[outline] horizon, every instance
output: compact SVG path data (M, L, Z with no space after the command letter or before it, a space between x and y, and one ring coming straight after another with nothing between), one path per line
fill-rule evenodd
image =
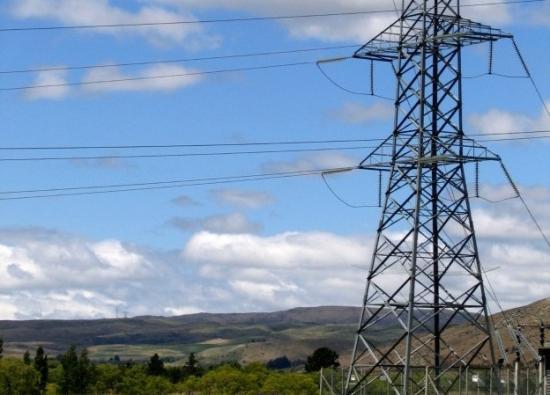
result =
M287 145L235 146L231 144L378 139L391 135L393 107L383 99L350 94L332 85L314 65L317 60L351 55L349 46L365 42L396 18L394 12L304 19L117 28L3 31L4 56L0 60L4 89L2 107L3 216L0 233L0 320L110 318L122 312L132 316L175 316L203 312L211 314L284 311L293 307L361 304L380 209L346 207L377 205L377 176L355 171L328 176L328 189L320 175L214 183L210 178L332 169L355 165L371 151L372 142L323 143L326 151L297 151L319 148L319 144L302 145L290 153ZM464 129L502 157L544 231L550 235L550 175L549 140L545 138L505 141L490 133L550 131L550 120L527 79L491 77L464 79ZM1 25L18 28L211 19L329 13L394 7L392 1L339 1L295 1L259 2L211 0L146 0L136 3L113 0L83 3L77 13L68 0L9 0L0 7ZM522 306L550 295L548 268L550 251L518 199L494 203L472 198L472 209L483 269L505 309ZM550 107L550 51L545 50L550 39L550 1L463 8L465 15L514 34L546 103ZM369 62L357 60L323 64L328 75L345 87L362 92L369 90ZM480 198L504 201L514 193L498 166L481 165ZM516 76L523 71L510 42L494 46L493 71ZM487 72L488 46L464 50L464 77ZM386 66L377 66L374 77L377 94L391 96L396 82ZM220 144L214 147L135 148L141 145L184 145L188 144ZM309 64L226 73L218 70L261 67L303 62ZM233 59L235 54L306 50L301 52ZM38 198L34 195L91 192L96 194ZM104 147L100 149L44 150L55 146ZM118 83L89 84L89 81L127 79ZM155 62L159 63L112 67L107 64ZM177 63L183 58L219 58L226 58ZM178 78L145 79L157 75L186 75ZM151 189L112 193L109 189ZM492 314L500 310L496 302L489 301ZM272 151L276 152L237 154L233 151ZM31 85L49 85L38 89L19 89Z

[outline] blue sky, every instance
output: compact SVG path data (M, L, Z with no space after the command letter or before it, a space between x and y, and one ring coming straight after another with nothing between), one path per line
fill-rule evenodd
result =
M1 202L0 270L4 279L0 289L0 318L79 317L113 316L117 307L132 314L174 314L201 311L273 310L303 305L359 304L364 274L379 211L375 209L349 209L333 198L318 176L249 183L100 195ZM114 84L0 92L3 146L225 143L286 140L379 138L391 133L391 107L386 101L345 93L327 82L313 65L277 69ZM362 43L396 16L378 14L281 22L274 21L118 29L0 32L0 70L196 57ZM370 150L192 158L34 162L2 162L3 191L85 185L145 182L340 166L356 163ZM349 11L392 7L392 2L360 0L312 1L143 0L139 1L20 0L3 2L0 11L1 25L10 27L137 22ZM509 289L502 297L507 307L522 304L550 295L546 271L539 272L550 260L550 255L517 203L487 205L474 203L484 262L496 286ZM549 129L550 123L527 80L490 78L465 80L464 105L467 133ZM350 54L348 49L301 54L148 66L0 75L1 87L180 73L304 61ZM475 7L464 10L470 16L514 34L546 99L550 96L549 59L550 9L545 1L540 4ZM488 146L503 157L546 230L550 229L548 142L537 140L532 142L492 143ZM359 205L376 203L376 179L363 173L330 178L333 186L347 200ZM354 61L326 65L328 72L349 88L368 91L368 63ZM495 47L495 70L519 75L522 71L511 46L505 42ZM465 50L464 75L473 75L487 71L487 46ZM483 191L491 196L505 196L509 192L498 169L489 167L482 171ZM393 79L385 67L377 67L376 80L380 93L391 96ZM2 153L6 157L47 154L43 152ZM526 291L527 281L536 285ZM96 150L99 155L114 151Z

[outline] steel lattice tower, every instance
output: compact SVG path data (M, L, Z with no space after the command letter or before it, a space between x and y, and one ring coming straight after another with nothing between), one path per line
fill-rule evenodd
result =
M462 117L461 53L462 47L512 37L496 29L461 17L459 0L413 0L403 4L401 17L355 53L355 58L386 62L392 65L397 81L393 133L360 164L361 169L387 172L389 178L363 301L363 308L356 336L346 388L348 393L367 392L372 378L384 376L396 394L413 394L424 390L424 379L419 380L411 371L415 366L430 367L432 393L447 393L457 379L448 380L451 371L460 366L464 368L483 358L494 366L495 360L484 287L465 176L465 164L489 160L499 160L498 156L464 135ZM448 338L449 328L456 323L470 323L476 345L468 350L453 346L456 342ZM381 323L392 326L391 341L383 344L379 341Z

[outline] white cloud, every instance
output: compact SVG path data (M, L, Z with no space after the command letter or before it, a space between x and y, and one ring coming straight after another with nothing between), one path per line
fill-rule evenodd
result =
M38 100L42 99L59 100L65 98L70 92L70 87L62 85L67 83L67 70L56 70L52 71L48 71L38 72L36 77L31 85L44 86L43 88L37 88L25 90L24 97L29 100Z
M128 10L114 5L112 1L106 0L83 1L79 0L13 0L10 9L12 17L20 19L37 19L54 20L65 25L89 25L100 24L104 25L178 21L183 20L195 20L194 16L180 8L176 10L153 4L149 5L143 5L135 10ZM155 44L163 46L178 44L183 44L189 47L208 46L217 45L218 38L204 35L200 24L179 24L171 25L145 26L137 28L104 28L92 30L95 33L121 36L126 35L140 35Z
M213 215L202 218L186 218L178 217L172 218L169 222L174 226L186 231L193 230L205 230L215 232L236 234L245 233L255 233L260 231L262 227L261 224L251 221L244 215L240 213L228 213L230 214Z
M200 205L199 203L195 201L192 197L185 195L181 195L177 197L173 199L172 198L172 203L176 205L184 207L189 206L196 206Z
M70 86L67 70L44 71L38 73L31 85L45 86L41 88L26 89L24 95L27 100L38 100L42 99L57 100L65 98L70 94L78 92L100 94L98 93L133 91L155 91L168 92L188 87L203 81L202 75L196 74L198 70L172 64L159 64L147 67L133 73L125 73L118 67L107 67L90 70L83 75L80 81L73 82L83 84L79 86ZM96 160L72 160L76 166L88 166L110 168L124 167L126 163L116 159L105 158Z
M352 239L328 233L316 232L309 233L291 232L265 237L247 234L230 235L207 232L200 232L192 237L187 244L184 251L184 257L197 262L201 262L258 267L283 268L299 267L303 270L327 267L339 267L344 265L363 264L368 257L368 250L361 239Z
M473 211L476 230L481 236L500 239L531 239L540 240L540 235L519 199L514 199L492 204L481 201ZM548 202L550 198L550 187L536 186L534 187L520 187L520 192L528 204L531 210L538 219L546 233L550 232L550 211L548 207ZM479 195L497 202L514 196L514 192L509 185L500 185L496 186L482 185Z
M83 90L87 92L96 93L114 91L172 91L196 84L202 80L201 75L186 75L196 73L197 70L171 64L161 64L145 68L139 72L134 74L126 74L122 72L116 67L110 67L91 70L82 77ZM93 83L98 81L109 81L106 83ZM163 78L155 78L159 76Z
M393 4L391 0L336 0L303 0L299 1L285 0L256 1L242 0L227 1L221 0L156 0L157 3L172 4L177 4L198 9L203 8L222 8L251 13L255 15L283 15L342 12L350 12L369 9L393 9ZM377 14L336 17L316 18L307 18L296 20L284 20L280 22L288 29L290 36L305 39L312 38L327 41L346 41L351 40L360 42L366 40L389 24L397 18L394 13L388 14Z
M105 240L98 242L85 241L72 237L64 237L58 240L59 235L45 231L32 231L28 236L26 231L15 231L13 235L4 236L4 243L0 245L0 274L7 280L0 285L0 291L6 291L12 289L39 287L52 287L63 286L67 284L99 284L105 281L114 281L124 279L131 279L136 280L144 277L149 272L150 264L145 257L134 252L130 248L115 240ZM30 238L31 233L34 237Z
M531 117L524 114L496 109L491 109L484 113L472 114L469 118L469 122L474 131L490 133L535 130L547 130L550 126L550 117L542 107L539 115L535 117ZM550 101L546 101L546 105L550 108Z
M274 161L264 163L262 167L265 172L294 172L329 169L354 166L358 165L362 157L355 157L341 153L335 152L325 152L323 153L305 155L293 160L285 161Z
M164 4L177 4L198 9L203 8L223 8L250 13L256 15L289 15L352 12L370 10L394 10L395 4L392 0L303 0L299 1L287 0L254 1L246 0L153 0L157 3ZM330 42L349 41L360 43L368 40L399 18L397 12L377 13L348 16L337 16L317 18L306 18L294 20L284 20L280 22L285 26L292 37L303 39L317 39ZM504 4L481 7L464 7L462 11L465 16L481 22L502 24L512 21L510 7Z
M369 261L371 239L367 237L349 237L323 232L289 232L264 237L248 234L236 235L201 232L192 237L185 246L182 256L184 260L199 265L201 278L210 280L217 284L227 286L232 300L239 300L238 304L242 310L271 310L298 306L330 304L358 304L364 284L364 278L360 275L361 271L355 266L364 265Z
M550 3L544 1L540 4L540 8L532 10L530 14L531 18L531 22L537 25L547 26L546 27L550 26Z
M164 310L167 315L173 316L195 314L201 312L201 310L195 307L189 306L185 306L187 307L166 307Z
M0 285L0 319L41 318L112 317L118 311L128 311L129 315L152 314L182 314L203 311L220 312L266 311L298 306L359 304L364 290L366 273L371 257L372 235L342 235L319 231L287 232L263 236L249 233L232 234L225 230L199 232L191 236L179 252L153 251L112 239L91 240L50 230L31 228L27 229L0 229L0 274L4 280ZM476 203L474 215L482 264L486 269L499 268L487 273L505 307L519 306L547 296L550 292L550 275L547 268L550 263L550 251L537 234L518 201L496 204ZM550 232L549 187L523 188L524 195L546 232ZM402 274L391 272L377 281L393 288L404 278ZM506 197L508 193L504 187L483 186L482 192L495 198ZM453 289L463 285L464 277L454 274L448 288Z
M211 191L211 193L218 202L241 208L249 208L253 209L262 207L274 203L275 200L273 196L265 192L255 191L240 189L219 189Z
M390 118L394 111L393 106L385 103L375 103L371 105L367 105L355 102L347 102L343 104L344 105L330 114L340 120L348 123L357 124L361 124L368 123L372 121L386 120Z

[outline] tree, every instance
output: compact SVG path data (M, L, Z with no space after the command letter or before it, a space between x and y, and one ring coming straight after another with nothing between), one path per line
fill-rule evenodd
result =
M0 394L5 395L38 395L39 374L32 367L25 364L20 359L10 358L5 358L0 361Z
M197 380L187 380L184 387L185 391L194 391L199 393L210 394L239 395L237 394L256 394L260 393L261 387L262 375L257 372L246 372L238 368L228 365L223 365L210 371Z
M39 387L41 394L45 391L48 379L49 370L48 365L48 358L43 349L40 345L36 351L34 359L34 367L38 372L40 376L40 380Z
M322 368L335 368L339 366L338 359L339 357L337 353L329 348L325 347L322 347L315 350L313 354L307 358L307 363L306 361L305 368L306 372L313 372L318 371Z
M316 383L310 375L295 373L272 373L264 382L261 393L268 395L292 395L296 394L307 395L314 395L319 393L319 389Z
M75 346L71 346L67 352L61 357L61 364L63 368L63 376L61 382L61 392L64 394L85 394L92 383L94 374L94 368L88 357L88 353L86 349L81 350L80 359L77 354Z
M266 367L269 369L274 370L288 369L292 366L290 361L286 356L282 356L271 360L266 363Z
M78 356L76 352L76 348L73 344L67 351L66 353L62 355L60 359L63 370L63 374L62 379L60 384L61 394L73 394L77 392L78 386L77 382L78 378Z
M95 369L95 382L93 388L91 392L99 394L112 394L121 381L124 373L122 368L118 366L111 364L98 364Z
M30 352L28 350L24 353L23 357L23 361L26 365L30 365L31 363Z
M188 375L196 376L200 374L201 373L201 369L199 366L198 361L196 358L195 353L191 352L188 358L188 360L186 364L186 370Z
M164 367L164 363L157 353L155 353L150 359L150 360L147 367L147 374L155 376L162 375L165 371Z
M95 369L88 356L88 349L82 349L78 361L78 377L77 382L79 394L83 394L87 392L88 389L94 381L94 377Z

